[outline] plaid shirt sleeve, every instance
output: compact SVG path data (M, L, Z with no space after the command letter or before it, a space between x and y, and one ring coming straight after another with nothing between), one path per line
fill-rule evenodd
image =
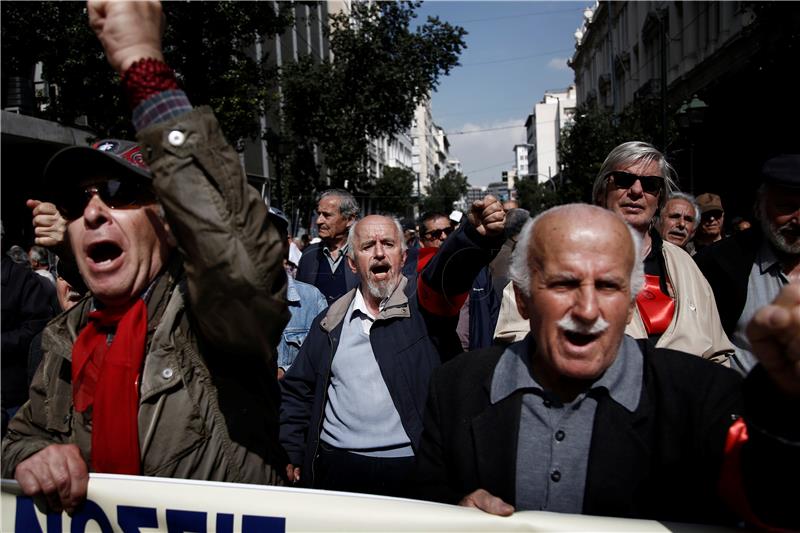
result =
M160 92L145 100L135 107L133 111L133 124L136 130L139 131L151 125L162 122L186 113L192 110L192 106L183 90L177 89L173 89Z

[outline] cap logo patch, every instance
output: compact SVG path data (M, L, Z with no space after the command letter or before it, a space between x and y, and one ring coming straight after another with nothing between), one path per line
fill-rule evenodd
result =
M116 148L116 143L110 141L106 141L97 145L96 148L97 150L106 152L107 151L111 151L113 152Z

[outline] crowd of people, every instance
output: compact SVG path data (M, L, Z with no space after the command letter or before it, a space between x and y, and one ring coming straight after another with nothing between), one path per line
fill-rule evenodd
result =
M235 150L225 140L211 110L192 106L161 53L162 12L159 2L88 1L89 19L130 101L138 143L113 138L60 151L48 163L43 176L49 196L29 201L37 242L27 267L3 254L3 415L2 474L17 480L25 494L45 497L52 510L74 512L85 500L90 472L297 486L416 498L474 507L499 515L538 510L698 523L800 529L793 484L800 474L800 201L800 154L779 154L764 163L753 226L724 236L722 203L715 193L694 197L677 190L675 170L655 147L637 140L619 145L605 159L594 183L593 204L566 204L536 215L490 196L473 203L464 217L430 212L416 222L383 215L360 216L358 203L347 190L324 190L317 203L319 241L296 247L288 219L248 185Z

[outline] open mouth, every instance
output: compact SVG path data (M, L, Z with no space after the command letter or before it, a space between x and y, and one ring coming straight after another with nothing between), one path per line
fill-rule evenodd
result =
M390 265L383 263L384 264L379 264L372 267L371 271L376 274L383 274L389 272L390 268Z
M564 334L567 340L572 344L578 346L585 346L596 340L599 336L599 334L586 334L573 331L564 331Z
M90 260L96 264L101 264L107 262L111 262L122 254L122 249L117 245L111 242L102 242L94 244L89 247L88 254Z

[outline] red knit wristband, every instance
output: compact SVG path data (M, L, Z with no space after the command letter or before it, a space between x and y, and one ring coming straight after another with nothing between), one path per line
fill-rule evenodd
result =
M129 103L132 109L136 108L143 101L158 93L179 88L174 71L163 61L152 58L147 58L136 61L122 74L122 83L128 98Z

